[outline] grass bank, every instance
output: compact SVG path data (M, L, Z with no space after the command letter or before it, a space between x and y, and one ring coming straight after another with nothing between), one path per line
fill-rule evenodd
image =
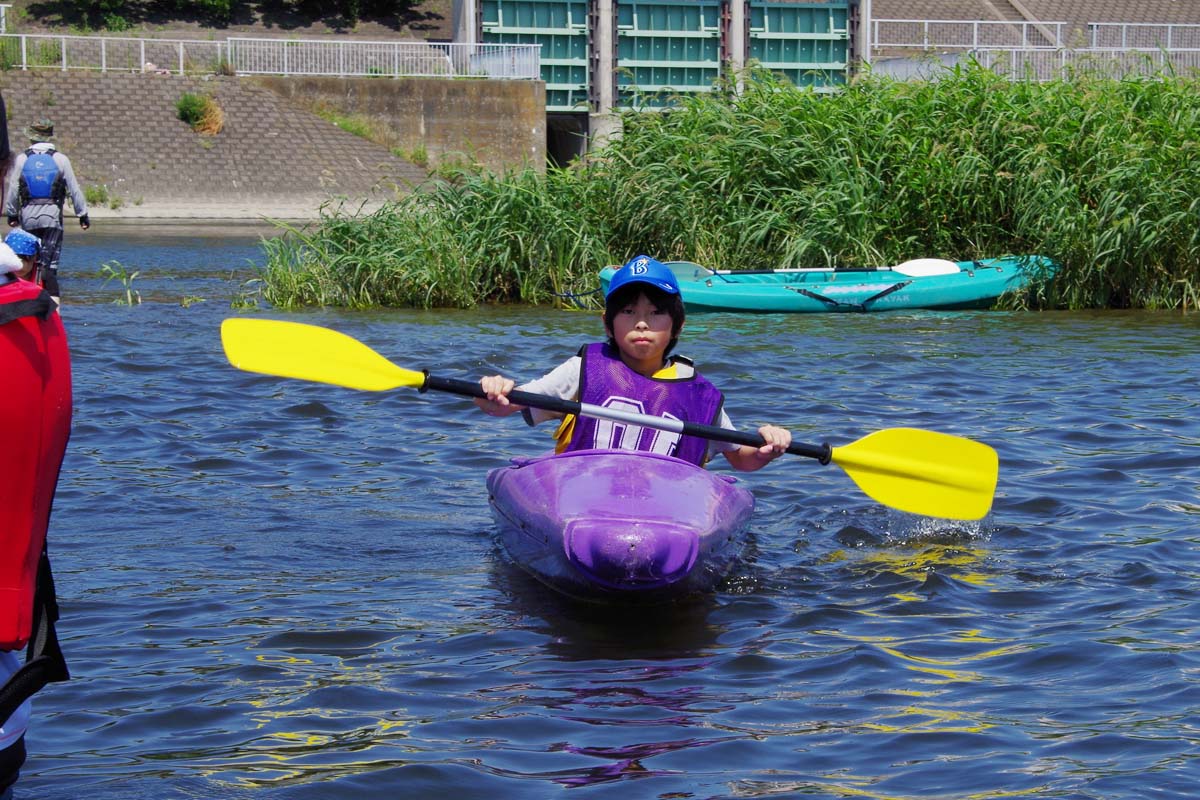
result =
M595 289L598 268L640 252L730 269L793 266L876 266L924 256L963 259L1021 253L1048 255L1064 264L1058 280L1006 301L1012 306L1087 308L1176 308L1195 304L1200 287L1200 83L1184 78L1111 80L1084 77L1051 83L1008 82L981 68L967 66L936 82L901 82L867 75L834 96L793 89L766 73L751 73L741 95L724 90L683 101L672 113L628 114L623 136L575 167L509 175L461 174L367 216L326 216L313 232L288 234L267 244L266 299L279 306L468 306L482 302L545 302Z

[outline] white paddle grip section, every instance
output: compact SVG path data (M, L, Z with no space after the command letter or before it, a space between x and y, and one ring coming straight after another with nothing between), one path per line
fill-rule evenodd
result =
M649 427L661 430L682 433L685 429L682 421L664 417L648 417L644 414L605 407L587 403L580 403L580 415L601 419L605 419L622 422L641 427Z

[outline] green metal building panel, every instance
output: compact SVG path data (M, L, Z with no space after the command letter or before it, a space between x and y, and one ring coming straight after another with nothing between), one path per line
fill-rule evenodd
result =
M481 21L481 41L487 43L526 44L541 44L541 76L546 85L547 111L576 111L586 107L588 96L589 65L588 40L588 0L482 0L480 7Z
M767 0L751 0L750 8L748 57L765 67L785 75L797 86L809 86L822 90L832 90L844 84L847 78L850 48L849 20L850 16L849 3L784 3Z
M687 35L701 35L705 32L718 33L720 28L720 0L619 0L617 7L619 28L640 31L651 31Z
M616 4L617 105L629 107L670 107L675 95L710 91L722 72L723 0L620 0ZM824 2L784 2L780 0L748 0L747 57L785 75L797 85L832 91L846 81L850 49L849 25L851 0ZM590 0L480 0L481 42L493 43L541 44L541 75L546 84L548 111L578 111L588 106L590 81L589 24Z
M531 32L539 32L547 30L562 30L572 28L587 28L587 0L482 0L481 11L484 27L495 26L511 30L527 29Z
M618 104L623 106L646 107L669 106L674 94L710 91L721 71L721 0L699 0L692 2L677 0L622 0L617 5L617 84Z

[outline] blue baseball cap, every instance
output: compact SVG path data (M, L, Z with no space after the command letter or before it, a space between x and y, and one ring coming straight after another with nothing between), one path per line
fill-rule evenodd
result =
M612 275L606 295L606 299L623 286L639 282L649 284L667 293L678 295L680 291L676 277L670 268L657 260L645 255L639 255L632 258Z
M41 242L39 238L23 230L18 229L12 231L5 237L4 242L12 249L14 253L20 256L30 256L35 255L40 251Z

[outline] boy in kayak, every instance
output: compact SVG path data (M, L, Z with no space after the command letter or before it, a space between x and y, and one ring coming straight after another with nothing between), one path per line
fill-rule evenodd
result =
M734 429L724 410L722 394L695 370L690 359L670 355L684 324L685 314L678 283L671 270L655 259L640 254L614 273L606 295L604 322L609 341L585 346L579 353L542 378L518 387L525 391L640 413ZM567 416L558 427L556 452L603 448L639 450L662 453L702 465L719 452L739 471L755 471L784 453L792 441L789 430L766 424L757 430L765 443L760 447L713 441L592 419ZM520 410L530 426L562 414L519 406L507 399L516 382L499 375L485 377L479 382L488 398L474 401L486 414L505 417Z

